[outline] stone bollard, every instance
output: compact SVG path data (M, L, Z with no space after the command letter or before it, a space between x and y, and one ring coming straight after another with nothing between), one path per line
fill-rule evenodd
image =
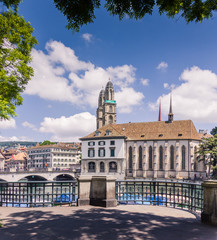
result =
M117 201L115 198L115 192L116 186L115 184L116 178L115 178L111 176L80 176L78 179L78 206L90 205L106 207L113 207L117 206Z
M90 203L90 194L91 184L92 176L79 176L78 179L78 206L80 206L89 205Z
M202 184L203 189L204 193L203 192L204 200L203 207L203 211L201 214L201 219L202 223L217 225L217 181L215 180L210 180L208 181L204 181Z
M92 177L91 189L91 193L90 204L96 206L109 207L113 207L117 206L117 201L115 198L115 184L116 178L115 178L111 176L96 176Z

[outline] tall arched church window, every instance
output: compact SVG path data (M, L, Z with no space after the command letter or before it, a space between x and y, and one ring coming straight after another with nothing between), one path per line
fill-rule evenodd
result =
M183 144L182 149L182 170L185 170L186 166L186 148Z
M149 169L152 169L153 167L153 155L152 146L150 146L149 149Z
M141 171L142 167L142 148L140 145L139 150L139 158L138 161L139 159L138 163L139 162L138 166Z
M109 112L112 112L113 108L112 110L112 106L109 106Z
M110 114L109 119L109 124L112 124L113 122L113 118Z
M163 148L161 145L159 148L159 170L163 170Z
M132 171L132 148L130 145L129 150L129 162L128 160L129 168L129 173L133 172Z
M173 170L174 170L174 148L173 144L170 148L170 169Z

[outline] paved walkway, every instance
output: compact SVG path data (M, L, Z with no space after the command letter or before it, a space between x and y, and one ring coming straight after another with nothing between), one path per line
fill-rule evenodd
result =
M217 227L214 227L201 224L199 219L194 215L186 211L169 208L153 206L129 206L119 206L116 208L109 208L109 209L93 207L64 207L42 208L35 208L29 209L0 207L0 217L3 223L3 228L0 228L0 240L46 240L91 239L107 240L123 239L138 240L136 239L171 240L217 240Z

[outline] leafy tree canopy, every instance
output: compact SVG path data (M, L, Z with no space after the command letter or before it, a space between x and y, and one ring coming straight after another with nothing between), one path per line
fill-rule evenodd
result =
M128 18L141 19L147 14L152 14L154 7L158 8L159 13L161 14L165 13L168 17L173 17L177 15L183 17L188 22L193 22L191 21L200 22L205 18L207 19L213 16L213 12L217 10L217 1L215 0L150 0L104 0L105 4L103 7L113 16L117 15L121 21L125 16L130 17ZM67 28L72 30L79 31L81 27L85 24L92 23L95 18L95 10L101 7L102 1L98 0L54 0L54 3L57 9L61 11L66 17L68 21ZM18 5L23 0L0 0L5 6L10 7L17 9Z
M216 0L173 0L175 1L167 0L113 0L105 0L104 8L113 16L117 15L121 21L125 16L130 17L128 18L141 19L147 14L152 14L153 10L156 5L160 14L164 13L169 17L173 17L178 15L184 18L188 22L196 21L197 22L201 22L204 18L208 19L208 18L212 17L213 11L217 11L217 4ZM67 17L68 23L67 28L79 31L80 27L86 24L93 22L95 18L94 10L100 7L102 1L98 0L54 0L55 6Z
M43 141L40 145L40 146L49 145L53 145L57 143L53 142L52 142L48 140Z
M212 136L214 137L207 138L202 140L202 143L201 143L197 152L205 159L207 159L208 163L210 163L212 167L215 176L216 174L217 176L217 135Z
M7 119L11 117L16 115L15 112L16 106L21 105L23 100L21 94L25 90L25 86L33 75L33 69L28 65L31 61L31 50L36 43L37 45L37 40L32 35L33 29L30 23L26 22L23 17L19 16L16 12L17 11L9 10L0 14L0 78L0 118ZM13 0L9 0L5 2L10 2Z
M216 127L212 129L210 133L213 135L216 135L217 133L217 127Z

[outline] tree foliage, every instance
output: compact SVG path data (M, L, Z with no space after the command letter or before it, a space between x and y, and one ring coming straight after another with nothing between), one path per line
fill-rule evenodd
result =
M18 15L17 11L9 10L0 14L0 77L0 118L8 119L12 116L16 116L15 112L16 106L21 105L23 100L21 94L25 90L25 86L33 75L33 69L28 65L31 61L31 50L36 43L37 45L37 40L32 35L33 29L30 23L26 22L23 17ZM8 2L12 2L12 0L8 0Z
M210 133L213 135L216 135L217 133L217 127L216 127L212 129Z
M175 1L167 0L113 0L105 0L104 8L113 16L118 16L120 20L126 16L133 19L141 19L148 14L152 14L154 7L158 8L160 14L165 14L169 17L181 16L188 22L193 22L191 21L200 22L205 18L207 19L213 16L213 11L217 10L217 0L173 0ZM95 18L94 10L100 7L102 1L98 0L54 0L55 6L67 17L68 23L67 27L74 30L79 31L80 27L86 24L93 22Z
M53 142L52 142L48 140L43 141L40 145L40 146L49 145L53 145L57 143Z
M214 175L217 175L217 135L215 135L212 137L203 139L201 144L200 144L199 148L197 152L198 153L206 160L207 164L210 164L212 167Z

